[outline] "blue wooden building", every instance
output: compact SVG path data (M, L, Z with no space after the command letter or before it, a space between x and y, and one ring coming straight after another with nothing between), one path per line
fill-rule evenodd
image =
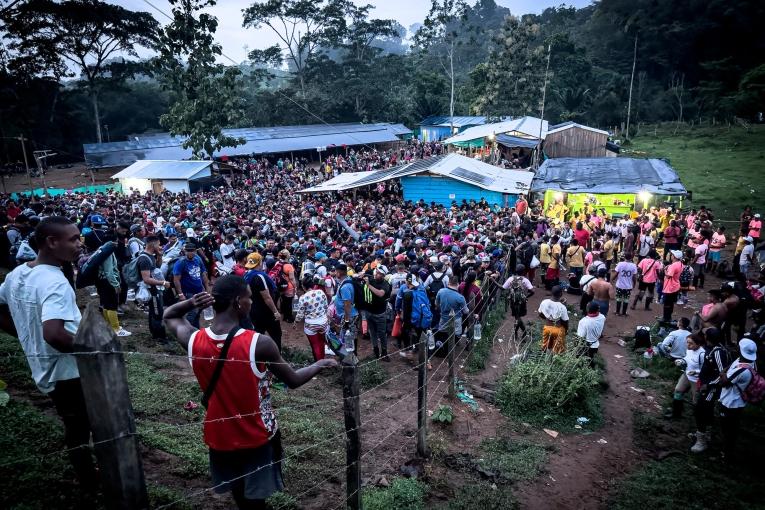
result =
M304 193L313 193L354 189L400 178L404 200L432 202L448 207L454 203L460 204L464 201L485 199L488 203L502 207L513 207L520 194L527 194L534 175L533 172L503 169L460 154L452 154L437 156L407 164L376 171L355 173L352 178L347 174L343 174L319 185L300 191Z

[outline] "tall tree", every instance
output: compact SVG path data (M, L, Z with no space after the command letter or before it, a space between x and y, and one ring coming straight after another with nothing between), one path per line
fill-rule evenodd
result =
M110 60L122 55L137 56L135 49L137 45L154 47L158 23L149 13L132 11L100 0L27 0L15 4L0 12L11 57L9 67L32 74L52 76L57 80L65 76L77 76L71 70L77 70L85 82L92 102L97 141L102 143L102 135L98 96L104 82L111 77Z
M216 58L222 54L221 46L214 41L217 24L217 18L199 11L216 4L215 0L169 0L172 7L173 21L162 29L159 38L159 55L155 61L155 68L160 82L164 88L174 93L174 100L168 112L160 117L160 123L174 135L185 136L184 148L191 148L195 158L212 157L214 152L228 146L237 146L245 141L240 138L234 138L223 134L223 128L236 125L243 116L239 76L239 69L216 63Z
M454 22L466 16L467 4L462 0L432 0L431 8L422 26L415 35L415 45L424 50L432 49L439 58L440 64L450 83L449 109L451 132L454 132L453 122L455 98L455 67L454 62L455 48L458 43L458 27L454 26Z
M346 30L345 12L354 5L348 0L267 0L262 3L255 3L243 10L244 14L243 27L254 28L268 27L277 37L280 43L265 49L257 49L250 52L249 57L253 61L273 64L285 60L298 79L302 100L305 107L306 89L306 72L308 64L323 46L330 47L337 46Z

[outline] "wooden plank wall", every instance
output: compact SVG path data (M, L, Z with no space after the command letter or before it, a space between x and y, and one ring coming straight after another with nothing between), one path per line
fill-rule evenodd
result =
M544 142L544 151L547 156L551 158L574 157L579 158L606 157L606 149L607 135L575 127L551 134L548 134Z

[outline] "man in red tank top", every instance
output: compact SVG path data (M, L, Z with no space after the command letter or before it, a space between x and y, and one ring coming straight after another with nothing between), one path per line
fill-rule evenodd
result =
M337 366L335 359L323 359L308 367L295 371L283 360L275 343L269 336L239 327L242 320L247 317L252 303L251 290L242 277L228 274L215 281L211 295L203 292L166 309L164 316L166 326L188 350L191 367L206 397L207 409L204 424L204 440L210 450L210 464L214 487L217 492L231 491L239 508L265 508L265 500L274 493L282 490L284 485L281 469L282 451L277 421L271 403L270 388L271 372L291 388L297 388L313 378L323 368ZM194 308L203 309L212 305L216 313L210 327L199 330L193 327L185 317Z

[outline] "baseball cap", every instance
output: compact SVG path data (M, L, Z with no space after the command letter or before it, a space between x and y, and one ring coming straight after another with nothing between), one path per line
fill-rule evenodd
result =
M384 276L388 274L389 272L388 268L384 265L383 264L379 264L375 269L375 271L379 272Z
M132 225L131 224L130 230L131 234L134 234L138 232L144 228L140 225L136 224Z
M678 250L673 250L669 253L671 253L671 255L678 259L682 259L683 258L683 254L682 251Z
M194 243L186 243L184 246L184 250L187 251L194 251L198 248L197 247Z
M258 266L262 263L263 258L261 254L257 252L254 252L247 256L247 260L244 268L252 269Z
M315 255L315 259L318 260L320 260L324 258L327 258L327 255L323 252L317 252Z
M744 239L744 241L751 243L753 242L753 238L750 236L745 236Z
M96 225L103 225L107 223L103 216L99 215L95 214L97 215L92 215L90 219L91 224Z
M757 347L756 343L752 340L748 338L742 338L738 343L740 353L742 357L750 361L756 361L757 357Z

